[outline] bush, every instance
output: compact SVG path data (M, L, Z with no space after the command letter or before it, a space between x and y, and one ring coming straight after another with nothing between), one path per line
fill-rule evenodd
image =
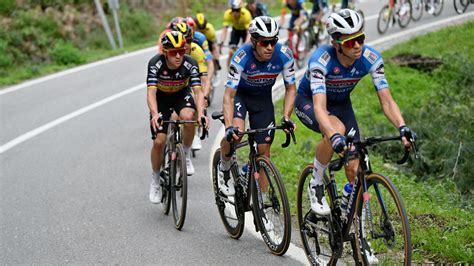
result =
M50 51L50 55L54 62L55 62L60 65L79 64L84 62L84 59L82 58L80 50L75 47L70 43L68 42L61 41L57 42L54 48Z

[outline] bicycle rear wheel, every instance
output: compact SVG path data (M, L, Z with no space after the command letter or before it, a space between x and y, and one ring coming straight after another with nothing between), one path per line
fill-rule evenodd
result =
M412 4L410 0L404 0L403 3L396 3L396 8L398 16L398 23L401 28L403 28L407 27L411 20L412 8Z
M168 214L170 210L171 202L171 184L170 173L172 166L170 145L166 145L161 169L160 173L161 177L160 176L161 196L161 201L164 214Z
M434 16L439 16L441 13L443 9L444 4L444 0L433 0L432 4L434 8L434 12L433 13Z
M307 258L312 265L326 265L330 261L332 253L331 244L332 239L330 235L331 227L330 220L326 217L316 216L311 209L311 202L307 192L307 190L311 182L314 166L311 164L305 167L300 175L297 192L297 210L299 229L303 245ZM331 203L328 197L326 202ZM329 194L326 190L326 198Z
M261 155L255 159L257 167L256 171L251 171L254 176L252 189L253 211L260 232L264 241L273 254L277 255L281 255L285 254L289 246L291 238L291 219L288 200L284 184L280 174L275 166L268 157ZM260 182L258 188L257 187L257 182Z
M415 21L415 22L420 20L422 16L425 6L424 0L413 0L412 7L412 20Z
M365 263L374 263L374 258L370 254L376 257L375 261L383 265L411 265L411 242L410 229L406 212L401 197L390 179L382 175L375 173L371 173L367 178L367 191L368 195L363 195L362 188L358 193L356 201L356 229L359 258L363 259ZM363 204L364 198L369 200L367 209L367 204Z
M469 1L471 0L454 0L453 2L455 10L458 14L463 14L466 10L469 4Z
M379 34L384 34L387 30L389 26L393 19L393 10L390 9L388 5L385 5L381 10L379 13L379 15L377 21L377 30Z
M232 238L236 239L240 238L244 230L245 218L243 207L242 198L242 188L239 184L235 186L235 196L227 196L220 192L218 185L218 176L220 161L220 148L214 154L212 164L212 181L215 198L219 214L226 230ZM234 180L238 180L237 175L237 168L233 166L230 171L231 176Z
M187 178L186 163L186 159L182 143L178 143L176 146L175 154L171 156L174 162L171 172L171 191L173 211L173 216L175 224L176 229L181 230L184 224L186 215L187 201Z
M294 37L293 43L295 47L296 53L295 52L296 57L295 59L297 67L300 69L306 68L306 64L308 60L311 47L309 32L305 29L303 32L296 34L293 35Z

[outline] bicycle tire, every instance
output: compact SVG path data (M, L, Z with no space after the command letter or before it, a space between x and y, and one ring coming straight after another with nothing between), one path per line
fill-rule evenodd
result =
M385 265L410 265L412 248L411 243L410 228L405 208L402 200L396 188L390 179L380 174L373 173L367 176L367 188L370 210L369 216L363 203L363 190L361 189L356 197L355 223L357 227L355 231L356 232L358 257L362 259L364 264L368 263L367 249L371 248L374 252L376 257L380 264ZM370 217L372 220L373 231L370 230L369 221Z
M174 164L172 168L171 175L171 192L173 211L173 215L175 226L177 230L181 230L184 224L186 216L187 200L187 177L186 160L186 156L184 151L183 144L179 143L175 145L176 147L174 159Z
M311 203L307 193L307 189L311 181L314 167L313 164L309 164L304 168L299 177L297 192L297 212L300 235L305 253L308 260L312 265L327 265L331 259L332 254L331 243L333 241L328 233L331 227L330 222L326 217L315 216L311 209ZM331 205L332 201L329 198L329 193L326 189L326 196L328 200L327 202Z
M253 212L258 227L264 241L272 253L280 256L285 254L290 244L291 238L291 218L288 200L285 187L280 173L276 167L270 159L263 155L259 155L255 159L257 167L256 171L262 168L264 175L259 174L252 169L251 172L254 176L251 182L255 182L252 187L252 192ZM261 179L265 177L268 182L267 188L261 188L262 193L266 190L265 194L260 195L261 196L265 195L266 200L262 201L259 200L259 194L256 184ZM264 220L271 224L271 229L267 229L264 223Z
M387 5L386 5L382 7L382 8L377 19L377 29L378 33L382 35L383 34L386 32L390 24L393 19L393 10L390 10L389 6Z
M453 2L455 11L459 14L463 14L466 11L469 4L469 0L454 0Z
M412 4L410 0L404 0L404 1L401 6L397 3L396 5L399 5L397 8L398 18L397 20L400 27L400 28L404 28L407 27L411 20L412 8Z
M309 49L310 45L311 46L307 31L306 30L294 35L295 37L296 35L296 41L293 42L296 56L295 60L296 62L297 67L300 69L306 68L306 64L308 59Z
M412 15L412 20L415 21L415 22L420 20L423 14L424 8L425 8L425 4L424 0L414 0L414 2L412 4L412 12L411 17Z
M212 181L214 194L217 207L220 217L225 228L228 233L232 238L237 239L241 237L244 231L245 219L242 202L242 193L241 186L237 185L235 188L236 190L234 198L226 196L219 191L218 182L218 175L220 160L220 148L214 154L212 164ZM232 167L231 172L231 179L238 173L236 167ZM229 203L224 201L224 199L233 200L234 204ZM231 217L229 216L235 213L235 217ZM229 211L226 215L226 208Z
M439 16L441 13L443 9L444 5L444 0L434 0L434 4L433 2L434 7L434 11L433 16Z
M163 212L166 216L169 213L171 204L171 193L170 170L172 166L170 151L170 145L166 145L163 158L162 168L160 172L163 176L163 183L160 183L161 187L161 202Z

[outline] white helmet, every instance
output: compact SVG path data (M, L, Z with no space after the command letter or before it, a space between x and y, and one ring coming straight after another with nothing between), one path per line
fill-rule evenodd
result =
M336 13L332 13L327 20L326 25L327 30L330 35L336 34L338 33L344 35L353 34L363 29L364 23L363 17L357 12L353 10L349 9L343 9Z
M241 0L229 0L229 7L232 9L237 9L241 8L242 2Z
M274 19L268 16L261 16L254 18L251 22L249 28L249 32L253 38L257 39L263 37L268 38L272 38L277 36L279 32L279 30L278 25Z

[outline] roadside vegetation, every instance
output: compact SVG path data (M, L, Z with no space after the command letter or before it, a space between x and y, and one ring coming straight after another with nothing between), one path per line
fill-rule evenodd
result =
M386 64L385 71L393 95L403 113L407 123L418 135L419 151L422 159L416 161L412 159L407 165L399 166L393 163L403 155L401 144L382 145L371 153L373 169L390 177L394 182L401 194L408 212L411 229L414 260L420 263L428 262L445 263L474 263L474 219L473 188L474 176L472 158L474 158L474 79L472 75L474 68L474 43L463 41L474 38L474 21L461 26L453 27L417 38L382 53ZM296 196L298 176L305 165L313 162L315 144L320 140L320 136L309 130L293 115L294 120L297 121L297 145L283 150L279 144L285 140L283 134L278 134L272 149L272 158L283 175L291 206L292 215L296 215ZM398 130L391 125L382 113L370 77L365 77L352 94L353 105L357 116L362 136L389 135L398 134ZM418 69L398 66L393 63L398 55L417 54L443 60L443 64L430 72L424 71L422 65ZM340 190L347 180L339 173L337 185ZM279 122L282 102L278 102L276 105Z

